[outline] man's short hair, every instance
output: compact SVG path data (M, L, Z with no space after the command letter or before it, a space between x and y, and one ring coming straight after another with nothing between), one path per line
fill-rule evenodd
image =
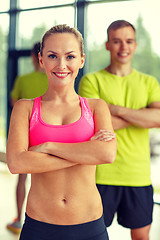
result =
M120 28L127 27L131 27L134 31L135 33L136 31L133 25L127 21L123 20L118 20L113 22L109 25L109 26L107 30L107 34L108 40L109 42L109 34L111 30L116 30Z

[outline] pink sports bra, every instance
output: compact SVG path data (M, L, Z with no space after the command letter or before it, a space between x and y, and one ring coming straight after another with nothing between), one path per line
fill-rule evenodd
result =
M83 98L79 96L81 107L81 116L79 120L73 123L65 125L54 125L48 124L42 120L41 113L41 96L39 97L34 99L34 103L32 112L30 120L29 137L29 142L30 146L41 144L45 142L54 142L69 143L73 143L87 141L94 135L94 124L93 115L88 105L86 98Z

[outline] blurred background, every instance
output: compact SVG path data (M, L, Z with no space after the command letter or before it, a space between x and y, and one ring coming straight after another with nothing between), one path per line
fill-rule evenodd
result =
M123 19L129 21L135 26L137 34L136 34L138 45L133 62L133 67L142 72L150 74L156 77L160 83L160 31L159 27L160 19L160 15L159 0L87 0L30 0L0 0L0 152L5 153L7 136L11 110L10 101L10 93L14 83L16 76L28 73L33 70L33 65L31 61L30 54L31 48L35 42L40 41L45 31L54 25L64 23L78 28L84 37L84 42L86 58L85 68L81 70L76 80L75 87L77 91L79 81L82 75L91 72L104 68L109 62L109 55L105 49L105 43L107 36L106 32L107 28L111 22L119 19ZM7 240L18 239L16 236L6 235L5 224L13 218L15 214L15 207L14 203L15 193L15 186L17 179L16 175L11 175L8 171L6 164L2 162L3 156L0 163L0 239ZM160 129L150 130L151 160L152 178L154 189L154 195L156 215L160 208L159 204L160 200L160 179L159 175L160 163ZM158 226L158 222L154 226L152 232L156 232L155 228ZM28 187L29 189L30 179L28 179ZM116 232L113 227L112 234ZM154 237L153 240L158 240L159 238Z

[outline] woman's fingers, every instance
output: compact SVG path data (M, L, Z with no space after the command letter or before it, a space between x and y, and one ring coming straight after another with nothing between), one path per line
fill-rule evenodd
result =
M102 129L98 131L90 140L94 140L105 141L109 141L115 138L116 136L116 134L114 132L106 130L102 130Z

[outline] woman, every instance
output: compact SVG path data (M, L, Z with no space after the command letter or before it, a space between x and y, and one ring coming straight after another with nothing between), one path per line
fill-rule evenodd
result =
M83 40L81 34L74 28L64 25L59 25L52 28L43 35L41 46L41 50L39 56L40 65L46 72L48 79L48 90L43 96L32 100L19 100L14 106L11 119L7 147L7 164L12 174L23 173L31 173L31 187L28 196L26 211L26 218L22 230L20 240L52 240L74 239L77 240L87 239L104 240L108 239L107 234L102 215L103 211L102 206L101 199L95 184L95 175L96 165L110 163L114 161L116 153L116 141L111 122L111 119L107 105L103 100L97 99L87 99L79 97L74 89L74 82L79 70L84 64L85 56L83 52Z

